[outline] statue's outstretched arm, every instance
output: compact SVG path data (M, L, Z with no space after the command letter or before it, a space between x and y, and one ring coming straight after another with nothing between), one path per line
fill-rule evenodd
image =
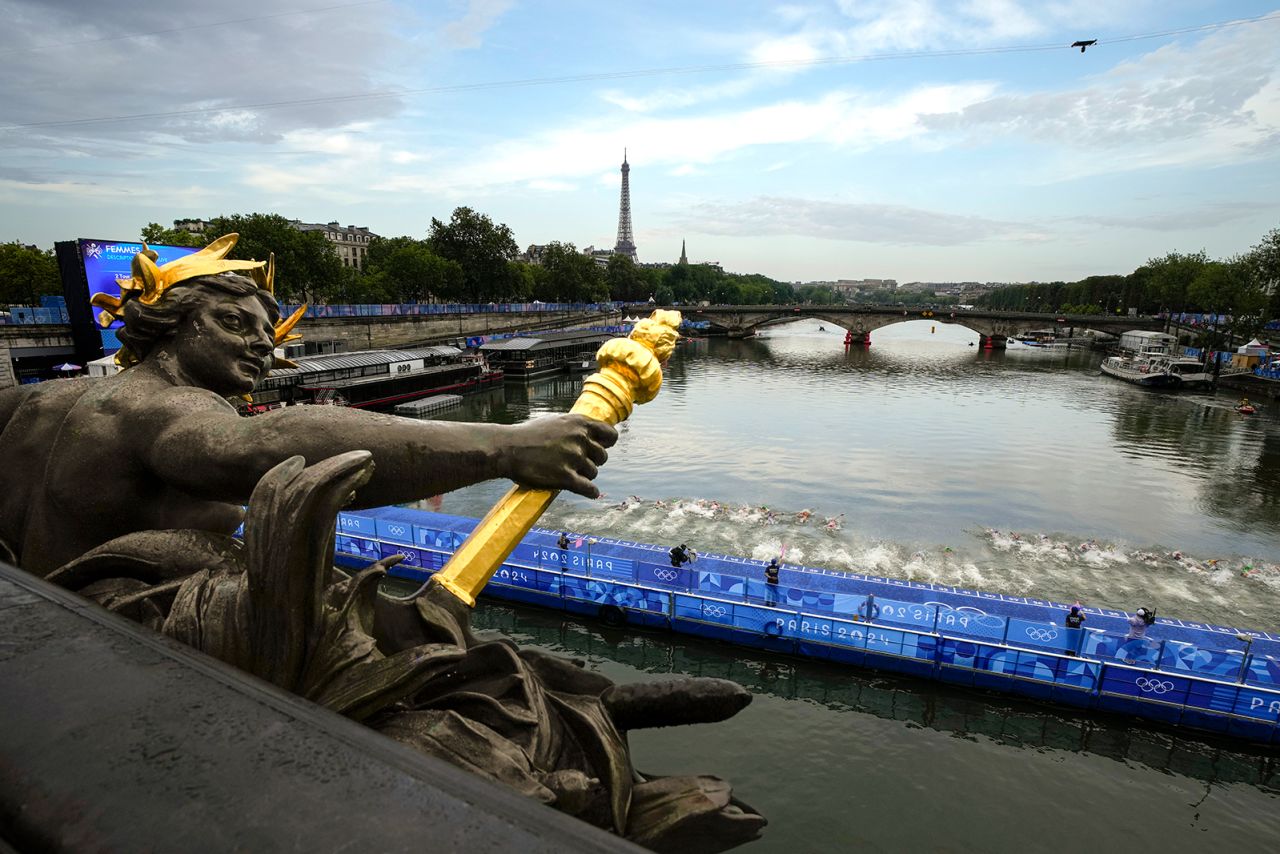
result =
M517 425L470 424L423 421L333 407L295 406L244 419L215 394L196 389L179 389L164 397L146 416L154 442L140 442L146 465L167 483L196 497L244 503L262 474L292 455L302 455L309 463L354 450L370 450L375 466L373 477L356 493L354 506L378 506L414 500L493 478L508 478L527 486L548 489L566 489L594 498L598 493L591 482L618 434L611 426L576 415L547 416Z
M0 391L0 433L2 433L15 412L30 392L30 386L19 385Z

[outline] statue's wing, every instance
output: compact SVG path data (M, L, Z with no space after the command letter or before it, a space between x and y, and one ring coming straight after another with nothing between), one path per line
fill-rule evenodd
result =
M262 477L252 494L246 516L245 531L247 589L243 602L243 617L251 648L260 651L263 657L252 670L257 675L290 690L298 690L310 656L324 631L325 589L331 573L337 512L350 501L355 491L373 475L372 455L366 451L352 451L326 459L308 467L300 455L283 461Z
M231 536L196 530L162 530L136 532L119 537L95 548L51 573L46 580L68 589L79 590L97 582L117 578L127 578L153 585L165 584L203 570L239 572L244 548Z

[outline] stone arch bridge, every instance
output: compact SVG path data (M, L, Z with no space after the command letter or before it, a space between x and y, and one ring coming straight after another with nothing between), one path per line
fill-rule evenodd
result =
M711 332L739 338L753 336L760 328L804 318L818 319L849 330L853 344L869 344L871 331L897 323L920 320L960 325L979 333L983 348L1004 348L1008 338L1034 330L1054 329L1065 335L1085 330L1092 330L1117 336L1126 330L1161 330L1164 322L1161 318L1146 316L1072 315L1029 312L962 309L954 307L927 308L895 306L870 306L763 305L759 306L678 306L687 320L709 322Z

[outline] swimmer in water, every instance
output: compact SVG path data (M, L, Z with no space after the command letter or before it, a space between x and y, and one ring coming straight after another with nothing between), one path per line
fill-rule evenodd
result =
M812 515L812 510L804 509L795 514L797 522L800 524L806 524Z

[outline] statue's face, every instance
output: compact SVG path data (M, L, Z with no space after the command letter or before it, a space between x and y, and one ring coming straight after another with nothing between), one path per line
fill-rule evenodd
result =
M241 395L250 392L269 371L274 347L274 329L271 319L261 302L254 295L236 296L213 291L187 317L176 333L174 351L185 374L199 385L223 396Z

